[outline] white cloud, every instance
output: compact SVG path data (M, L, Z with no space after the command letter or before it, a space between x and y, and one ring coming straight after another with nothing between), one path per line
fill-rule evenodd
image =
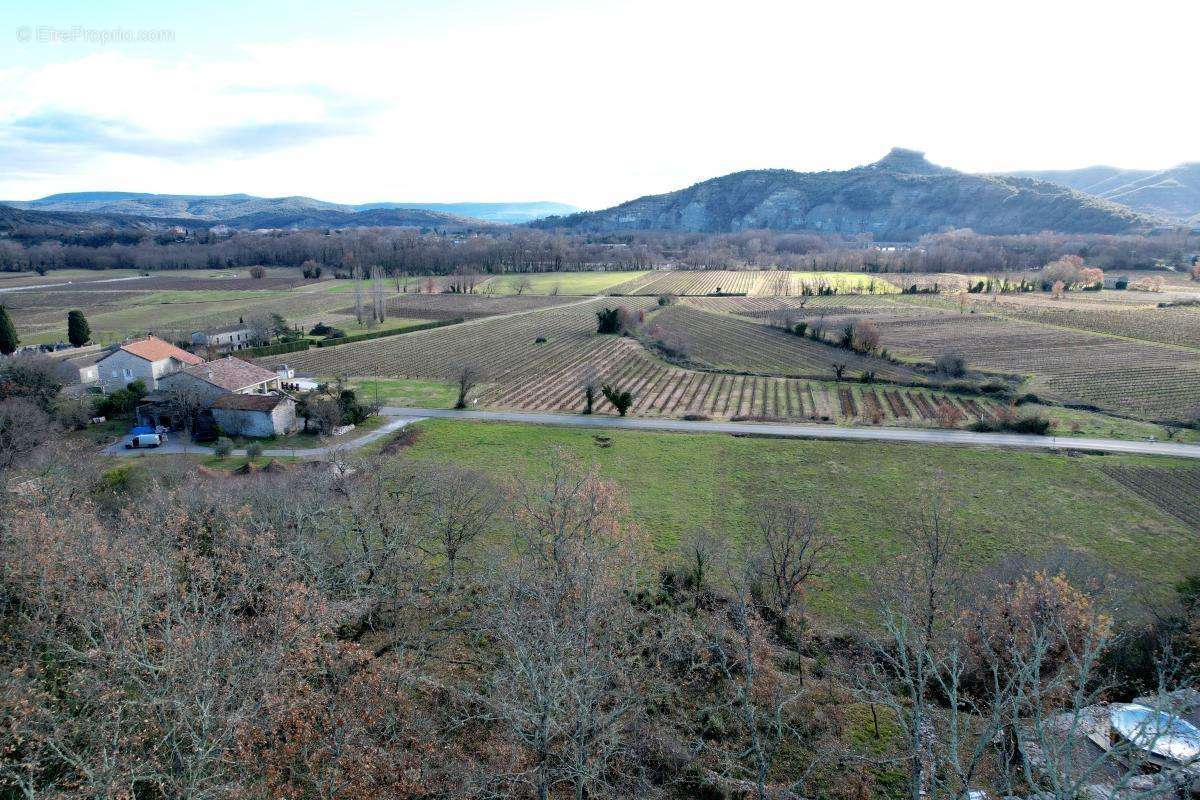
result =
M1002 7L957 3L802 4L747 1L736 3L586 3L533 14L492 14L406 35L312 33L309 39L246 42L220 56L179 53L167 47L106 52L0 72L0 197L23 198L59 191L106 188L198 193L306 194L338 201L398 200L553 199L597 207L739 169L774 166L804 169L842 168L879 158L892 144L926 149L933 161L968 170L1069 167L1101 162L1147 167L1195 159L1196 105L1187 101L1192 72L1190 33L1200 26L1200 11L1154 2L1109 10L1097 4L1015 2Z

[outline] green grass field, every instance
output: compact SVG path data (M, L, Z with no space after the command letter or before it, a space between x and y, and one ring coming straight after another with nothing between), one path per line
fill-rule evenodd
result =
M645 274L645 271L581 272L539 273L525 275L507 275L494 277L486 282L485 289L499 295L516 295L518 285L524 281L528 281L529 287L522 293L537 295L588 295L601 294L607 289L620 283L640 277Z
M1200 556L1200 540L1177 521L1116 484L1098 469L1099 464L1137 463L1136 457L1062 455L986 449L855 442L832 442L733 437L719 434L672 434L613 430L602 432L613 444L599 447L594 430L438 420L420 422L418 439L407 451L412 457L451 460L485 470L500 479L538 475L556 446L600 468L601 472L626 487L634 520L650 534L658 559L667 560L682 537L699 525L719 533L736 549L750 528L754 504L763 500L801 500L820 508L829 529L841 539L838 575L827 580L813 597L813 609L831 621L857 620L869 613L870 571L897 551L903 521L940 481L951 503L972 560L981 567L1010 556L1073 552L1087 554L1136 582L1146 582L1151 597L1160 597ZM1171 465L1170 459L1144 459L1148 464Z
M870 274L847 272L833 272L791 271L792 282L808 283L814 286L822 284L835 287L839 294L855 293L886 294L896 294L901 290L882 276Z
M430 379L366 379L350 380L349 386L357 391L360 399L366 402L377 402L381 405L427 408L451 408L457 400L457 386L454 381Z

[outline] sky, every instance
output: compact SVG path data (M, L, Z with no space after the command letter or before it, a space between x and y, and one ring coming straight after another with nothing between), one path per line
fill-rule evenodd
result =
M1195 32L1200 29L1200 2L1143 0L1137 4L1051 0L1003 2L810 2L630 0L343 0L320 4L278 0L35 0L0 2L0 199L26 200L57 192L111 190L190 194L305 195L336 202L552 200L595 209L746 168L841 169L876 161L895 145L923 150L932 162L969 172L1074 168L1100 163L1129 168L1161 168L1200 159L1200 103L1196 102Z

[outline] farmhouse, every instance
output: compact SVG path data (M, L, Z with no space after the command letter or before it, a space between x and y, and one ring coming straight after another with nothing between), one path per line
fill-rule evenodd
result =
M123 344L96 363L98 378L106 392L123 389L135 380L142 380L148 389L157 389L160 379L187 367L202 364L204 360L157 337L152 335Z
M260 394L241 394L231 393L222 396L215 401L211 408L214 420L222 432L230 435L262 438L287 434L297 427L295 403L290 397L282 393Z
M220 353L226 353L246 349L255 345L258 335L252 326L244 324L237 324L214 329L207 331L194 331L191 335L192 345L199 347L210 348Z
M163 389L173 392L187 392L211 405L221 396L228 393L247 394L264 394L279 387L279 376L275 373L232 356L188 366L164 378L161 383Z
M279 388L279 378L277 374L232 356L189 366L163 377L157 390L145 396L135 412L140 424L175 427L183 416L198 415L210 409L217 400L227 394L264 395Z

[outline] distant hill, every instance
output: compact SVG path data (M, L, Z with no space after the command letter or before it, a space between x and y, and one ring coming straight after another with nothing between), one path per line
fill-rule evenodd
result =
M1057 184L1021 177L970 175L929 163L921 152L896 148L878 162L849 170L804 173L781 169L743 171L716 178L674 192L644 197L604 210L550 218L533 223L537 227L599 232L630 230L729 232L753 229L798 230L845 234L872 233L879 240L904 240L950 228L969 228L984 234L1032 233L1047 230L1075 233L1115 233L1153 226L1156 219Z
M271 228L288 229L374 227L410 227L452 230L486 229L496 227L496 223L442 212L408 208L380 208L359 212L316 209L277 210L261 211L225 220L221 223L234 228L248 229Z
M416 203L384 202L355 205L337 204L300 196L268 198L239 194L213 196L157 194L126 192L78 192L57 194L30 201L7 201L5 205L30 210L118 214L148 217L164 217L221 222L258 215L279 214L296 220L311 212L335 212L346 214L382 210L413 209L437 212L457 217L469 217L499 224L519 224L554 214L566 214L578 211L573 206L552 202L474 203Z
M219 221L194 218L152 216L74 211L52 211L14 207L0 204L0 233L21 229L28 235L32 227L40 230L34 235L52 237L70 232L93 231L165 231L175 227L202 229L223 225L231 228L250 230L263 228L296 230L314 228L392 227L410 227L443 231L484 231L498 227L495 223L441 212L418 209L376 209L360 212L301 208L258 211L241 216Z
M0 204L0 232L11 231L18 227L40 226L49 229L70 229L76 231L99 230L165 230L177 225L195 226L195 220L172 218L150 218L119 214L90 213L67 211L47 211L24 209Z
M398 209L402 208L435 211L502 224L521 224L554 215L565 215L575 213L581 210L576 207L561 203L546 201L499 203L422 203L392 202L360 204L352 207L359 212L377 209Z
M1096 166L1073 170L1031 171L1012 173L1017 176L1033 178L1059 184L1118 203L1140 212L1178 222L1200 224L1200 162L1190 162L1165 170L1128 170L1105 166Z

